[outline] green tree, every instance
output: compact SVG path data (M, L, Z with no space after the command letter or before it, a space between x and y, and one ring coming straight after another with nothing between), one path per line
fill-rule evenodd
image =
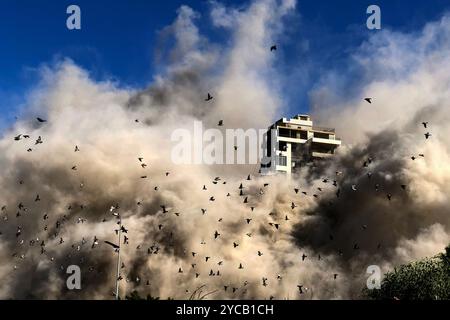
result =
M381 285L381 289L363 290L365 296L370 299L389 299L412 300L450 300L450 244L444 252L434 257L421 260L400 266L392 271L386 273Z

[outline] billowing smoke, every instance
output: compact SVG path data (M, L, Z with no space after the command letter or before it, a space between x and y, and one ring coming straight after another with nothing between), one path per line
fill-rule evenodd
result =
M129 243L121 245L121 297L135 289L142 295L187 299L198 288L211 299L265 299L358 298L366 280L366 267L376 264L386 270L397 264L436 254L450 241L449 196L450 192L448 103L450 96L449 51L450 19L447 15L413 35L383 31L358 48L352 60L356 67L348 74L327 74L312 93L313 114L321 123L336 127L345 144L334 159L304 169L290 180L279 176L260 176L256 165L175 165L171 159L171 134L178 128L192 129L194 120L202 121L205 128L214 127L223 119L224 128L264 128L282 114L281 86L273 63L276 55L268 49L283 32L283 22L295 8L295 1L262 0L254 2L239 10L211 2L211 18L214 26L223 29L230 39L224 47L207 40L195 26L199 15L187 6L181 7L174 23L161 31L161 51L157 53L158 62L168 65L147 90L124 89L112 82L95 82L86 72L68 60L42 70L42 81L31 94L20 118L0 140L0 204L2 208L0 224L0 298L95 299L112 298L116 277L116 252L103 241L117 242L115 211L121 215ZM67 290L68 265L80 265L82 290ZM363 78L355 96L348 96L341 89L354 75ZM167 48L168 39L175 39L175 46ZM363 97L373 97L372 105L364 101ZM432 135L428 140L423 136L428 130ZM208 91L214 97L205 102Z

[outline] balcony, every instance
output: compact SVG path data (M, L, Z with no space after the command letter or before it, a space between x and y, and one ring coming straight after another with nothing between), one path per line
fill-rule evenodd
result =
M328 158L333 156L333 153L316 152L312 152L312 157L315 158Z
M312 140L313 143L326 144L334 145L338 146L341 145L341 140L337 139L329 139L319 138L313 137Z

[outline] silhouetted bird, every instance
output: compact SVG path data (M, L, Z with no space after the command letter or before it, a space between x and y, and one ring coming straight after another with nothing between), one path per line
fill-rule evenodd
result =
M207 95L207 99L206 97L205 101L209 101L213 99L213 98L210 94L209 92Z

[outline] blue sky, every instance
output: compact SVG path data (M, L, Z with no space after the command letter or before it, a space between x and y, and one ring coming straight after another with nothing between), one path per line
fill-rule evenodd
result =
M39 80L36 68L45 63L51 63L67 56L88 71L95 80L114 79L124 86L144 87L150 84L154 75L158 70L153 56L158 43L158 32L174 20L178 6L186 4L201 14L198 24L201 32L214 42L227 41L222 30L214 29L211 25L208 12L209 1L176 0L156 1L132 0L79 0L75 1L33 0L1 0L0 21L0 112L3 124L13 121L17 106L23 101L25 93ZM382 27L403 32L419 31L425 23L439 19L450 7L450 0L413 1L399 0L380 1L330 0L298 1L296 15L290 18L285 37L279 42L279 71L285 74L286 99L294 111L308 111L308 92L327 70L345 68L350 53L364 41L372 32L365 27L367 5L378 4L382 11ZM67 16L66 9L69 4L78 4L82 11L82 31L68 31L65 26ZM228 6L245 6L248 1L222 0Z

